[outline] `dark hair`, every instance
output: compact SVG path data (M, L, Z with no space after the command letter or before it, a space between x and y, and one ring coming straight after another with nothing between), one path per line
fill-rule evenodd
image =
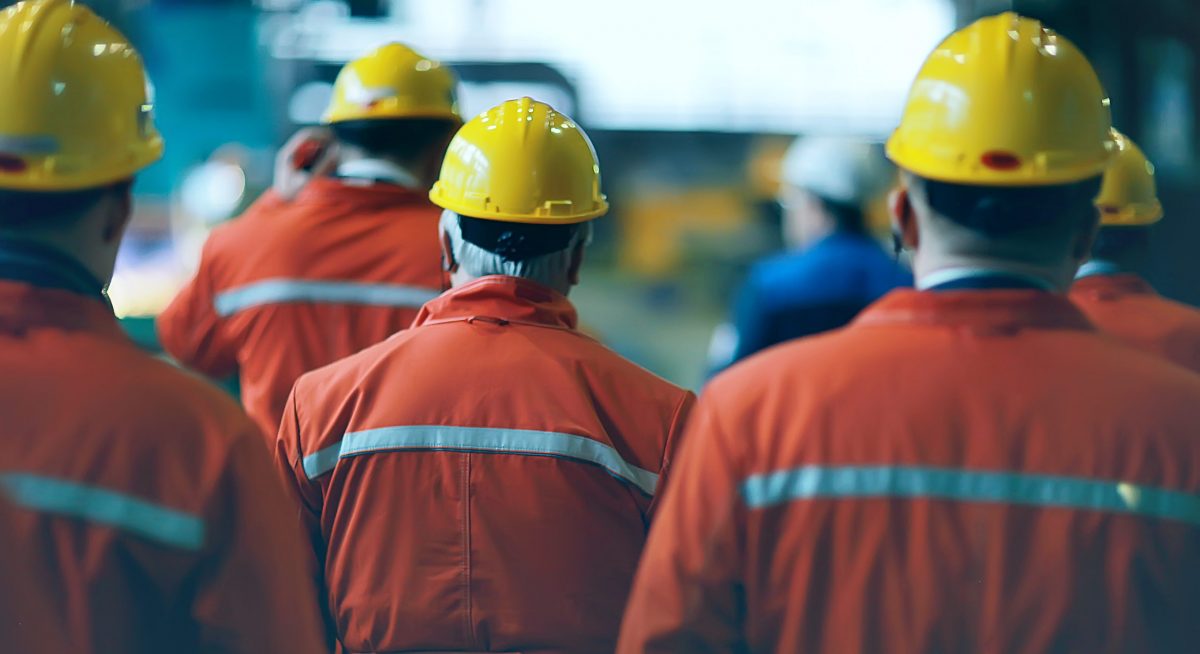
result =
M1016 233L1028 228L1055 224L1070 216L1083 216L1087 212L1095 212L1094 199L1099 192L1101 177L1095 177L1083 181L1061 185L1006 187L956 184L924 179L920 180L930 207L935 213L961 226L990 237L999 237Z
M1118 262L1127 261L1130 257L1141 257L1149 251L1150 245L1151 229L1146 226L1108 226L1100 230L1093 245L1092 252L1092 258Z
M371 156L395 158L404 161L411 161L423 156L433 147L446 143L456 126L450 119L403 119L363 120L335 123L330 127L339 141L361 149Z
M565 249L577 234L582 224L553 225L529 224L477 219L459 215L459 222L463 239L510 262L521 262Z
M21 191L0 189L0 229L13 229L17 230L33 227L43 228L58 225L66 225L80 218L110 193L127 193L133 184L132 180L128 180L101 187L74 191L53 192L33 191Z

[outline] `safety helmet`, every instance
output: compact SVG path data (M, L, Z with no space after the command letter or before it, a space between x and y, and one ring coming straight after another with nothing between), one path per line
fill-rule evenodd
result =
M824 199L854 206L864 205L882 193L893 180L894 170L885 159L878 145L859 140L827 136L812 136L798 139L788 150L782 162L782 182L807 191Z
M1118 134L1119 151L1105 173L1100 193L1095 203L1100 212L1102 226L1144 226L1156 223L1162 218L1163 210L1156 194L1155 169L1135 143L1124 135Z
M1032 186L1070 183L1102 175L1116 149L1108 100L1090 63L1073 43L1034 20L1010 12L982 19L946 38L926 60L911 88L901 122L887 143L888 156L900 167L925 178L952 183L999 186Z
M27 0L0 11L0 188L27 191L69 191L100 187L127 179L162 157L163 141L154 124L152 91L140 56L124 36L86 7L69 0Z
M439 119L461 122L458 110L456 92L457 78L449 68L420 54L400 43L391 43L378 48L365 56L344 66L337 78L332 99L321 121L326 124L365 120L420 118Z
M430 197L434 204L463 216L481 219L532 224L570 224L588 221L606 214L610 206L601 190L599 165L594 149L586 133L568 117L544 103L526 97L507 101L483 113L466 123L451 140L438 180L431 190Z

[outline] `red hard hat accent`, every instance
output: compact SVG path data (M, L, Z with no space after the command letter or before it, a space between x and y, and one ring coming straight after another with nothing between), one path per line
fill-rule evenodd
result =
M990 151L985 153L981 157L981 163L986 167L996 170L1013 170L1019 168L1021 165L1020 157L1013 153L1002 151Z
M14 155L4 153L0 153L0 173L9 174L21 173L27 170L28 166L26 162L21 158Z

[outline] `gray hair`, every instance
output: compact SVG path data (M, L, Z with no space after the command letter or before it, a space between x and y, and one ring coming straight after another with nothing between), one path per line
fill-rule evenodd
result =
M561 286L568 275L574 249L581 244L588 245L594 232L590 222L582 224L565 248L523 261L512 261L465 240L463 236L458 214L446 209L441 215L440 230L448 235L450 248L455 260L462 271L475 278L493 275L504 275L524 278L555 288Z

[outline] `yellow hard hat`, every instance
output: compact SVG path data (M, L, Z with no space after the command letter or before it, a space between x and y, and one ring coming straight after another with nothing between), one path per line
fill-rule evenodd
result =
M0 11L0 188L29 191L65 191L95 188L127 179L162 157L163 141L153 122L153 95L140 56L124 36L84 6L67 0L27 0Z
M1101 175L1115 150L1108 99L1090 63L1072 42L1043 26L1039 21L1009 12L982 19L946 38L928 57L912 85L901 122L887 143L888 156L900 167L925 178L952 183L1000 186L1026 186L1070 183Z
M571 119L544 103L526 97L505 102L481 114L464 125L450 143L439 178L430 192L430 198L436 205L464 216L490 220L537 224L567 224L584 222L604 215L610 206L601 190L598 160L588 136Z
M326 124L363 120L419 118L445 119L461 123L456 96L457 79L449 68L418 53L403 44L391 43L375 50L363 57L347 64L341 71L336 81L333 98L322 120Z
M1162 218L1163 210L1156 193L1155 170L1135 142L1118 133L1119 150L1114 160L1105 173L1100 193L1096 200L1096 205L1100 211L1102 226L1144 226L1156 223Z

